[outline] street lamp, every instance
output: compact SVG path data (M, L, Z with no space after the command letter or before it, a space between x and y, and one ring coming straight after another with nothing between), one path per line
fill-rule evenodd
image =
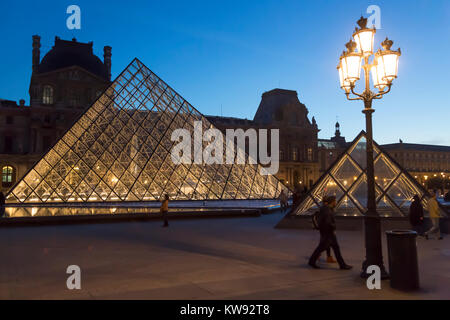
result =
M376 210L373 147L372 118L373 109L372 104L373 99L381 99L383 95L390 91L393 80L397 77L399 57L401 53L400 48L396 51L392 50L393 41L386 38L381 44L382 48L375 52L374 47L374 37L377 29L367 27L367 18L361 17L357 22L358 26L349 42L345 45L347 50L342 53L337 69L339 73L340 85L344 91L348 100L361 100L365 103L362 111L365 115L366 120L367 184L368 188L367 199L367 211L364 216L366 257L363 263L361 276L365 278L369 276L366 271L368 266L373 265L380 266L381 276L384 280L389 277L383 263L380 218ZM364 72L365 88L362 93L355 92L355 83L360 79L361 67ZM373 85L377 92L371 91L370 80L371 72Z

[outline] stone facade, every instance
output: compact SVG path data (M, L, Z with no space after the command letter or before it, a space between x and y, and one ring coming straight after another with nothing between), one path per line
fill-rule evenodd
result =
M349 145L346 141L345 137L341 136L340 128L340 124L337 122L335 126L335 136L328 139L318 139L318 153L319 169L321 175L333 164L333 162L337 160L339 156Z
M450 147L446 146L404 143L401 140L399 143L385 144L380 147L386 152L415 178L420 183L426 188L433 188L440 189L444 192L450 188ZM320 174L323 174L347 147L351 144L346 142L344 137L341 136L339 123L336 123L336 129L335 136L329 139L318 139L319 151Z
M54 47L40 60L40 36L34 35L32 45L32 72L29 89L30 105L26 106L23 99L18 104L14 101L0 99L0 152L1 190L5 192L19 179L25 174L28 170L63 134L73 122L105 89L110 84L111 70L111 46L104 47L104 63L93 52L93 43L80 43L75 40L69 41L62 40L56 37Z
M75 40L67 41L56 37L54 47L40 60L40 37L36 35L32 39L32 72L29 89L30 105L26 107L24 99L18 104L14 101L0 99L0 169L1 179L0 190L6 192L19 179L24 175L63 134L73 122L105 89L111 82L111 47L104 46L103 62L93 54L93 43L80 43ZM348 144L340 131L340 124L336 123L335 136L328 139L318 139L319 130L314 117L309 121L307 107L300 102L296 91L280 89L274 89L264 93L253 120L227 117L207 116L220 130L231 129L280 129L280 166L277 177L292 188L310 188L346 148ZM444 178L443 188L450 183L450 147L402 143L381 146L425 187L429 181L439 177Z
M381 145L383 149L389 152L389 154L426 188L433 188L447 190L450 188L450 146L415 144L399 142L399 143Z
M241 128L245 130L249 128L260 129L280 129L280 166L277 177L291 188L310 188L319 176L318 151L317 135L319 131L314 116L311 121L308 118L308 111L305 105L299 101L298 96L296 91L280 89L273 89L263 94L261 102L256 112L253 120L212 116L207 118L221 129L234 129Z

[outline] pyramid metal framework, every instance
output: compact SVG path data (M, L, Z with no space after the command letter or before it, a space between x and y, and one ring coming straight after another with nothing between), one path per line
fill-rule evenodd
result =
M203 131L214 127L206 118L142 63L135 58L130 64L48 152L16 184L7 195L7 203L58 203L91 202L147 201L158 200L163 194L168 194L172 200L239 199L274 199L285 187L274 175L260 175L261 165L248 163L248 154L246 164L173 164L170 153L172 147L171 134L175 129L186 128L193 137L194 121L202 121ZM203 150L208 143L203 140L203 146L198 150ZM238 148L235 142L235 156Z
M321 177L298 206L292 211L290 215L312 215L318 210L324 196L335 195L337 200L336 215L345 216L362 216L367 210L367 188L366 165L366 135L363 130L351 144ZM408 215L408 210L414 195L418 195L426 209L427 199L427 191L396 162L374 142L374 159L375 187L377 210L380 216L391 217L395 216L399 217ZM441 209L441 215L446 215Z

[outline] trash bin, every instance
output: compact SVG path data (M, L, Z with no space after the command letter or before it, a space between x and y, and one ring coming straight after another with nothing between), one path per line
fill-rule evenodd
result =
M389 263L390 283L391 287L400 290L414 290L419 288L419 281L418 264L416 240L417 234L415 231L405 230L393 230L391 231L386 231L387 239Z

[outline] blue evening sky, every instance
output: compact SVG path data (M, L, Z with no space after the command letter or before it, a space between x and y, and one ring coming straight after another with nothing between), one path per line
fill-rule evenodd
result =
M0 22L1 47L0 56L0 98L15 100L24 98L29 102L28 89L31 72L31 36L38 33L42 38L41 58L52 47L55 35L67 40L74 37L83 42L94 41L94 51L103 60L103 45L112 45L112 73L114 78L136 56L203 113L253 119L263 92L275 88L298 90L300 101L308 106L310 119L314 115L321 130L318 137L327 138L333 135L336 118L340 122L343 135L350 141L364 126L361 102L347 101L339 87L336 67L339 56L352 33L356 21L369 5L378 5L381 10L381 28L376 35L376 46L387 36L394 40L394 48L401 47L402 54L399 66L399 78L394 81L392 92L374 103L374 138L379 143L397 142L400 137L405 142L450 145L450 93L449 84L450 58L450 0L388 1L298 1L293 0L161 1L149 0L109 1L1 1L0 6L1 17ZM66 7L75 3L81 7L81 30L68 30L66 26Z

